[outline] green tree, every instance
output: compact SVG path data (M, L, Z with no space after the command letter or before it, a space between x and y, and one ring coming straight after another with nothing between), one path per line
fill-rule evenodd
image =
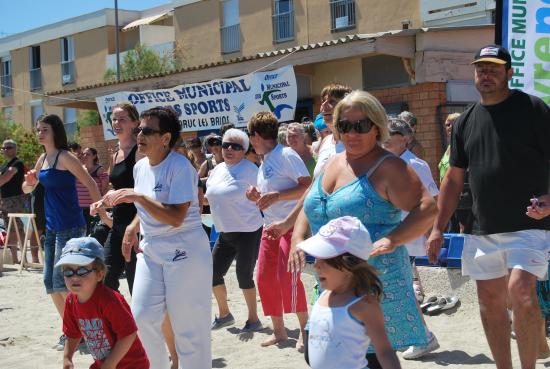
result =
M31 129L27 129L20 124L6 119L1 113L0 116L0 143L7 139L13 139L17 144L17 155L29 168L33 167L41 153L43 153L43 148L38 142L36 133ZM4 162L4 158L2 157L0 162Z

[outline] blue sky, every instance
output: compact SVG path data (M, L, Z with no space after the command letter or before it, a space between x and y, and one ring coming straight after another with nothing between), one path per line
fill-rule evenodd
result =
M96 11L105 8L114 8L114 0L2 0L2 15L0 23L0 37L4 37L31 29L63 20L69 18ZM170 3L170 0L118 0L118 7L121 9L136 10L141 10L163 4Z

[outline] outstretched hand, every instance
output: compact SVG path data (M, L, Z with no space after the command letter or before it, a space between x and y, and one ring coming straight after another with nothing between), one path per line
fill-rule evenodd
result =
M550 215L550 194L546 194L535 198L530 199L531 205L527 207L526 215L534 219L540 220Z
M440 253L442 247L444 242L444 236L442 232L438 230L433 229L426 243L426 253L431 264L435 264L437 263Z

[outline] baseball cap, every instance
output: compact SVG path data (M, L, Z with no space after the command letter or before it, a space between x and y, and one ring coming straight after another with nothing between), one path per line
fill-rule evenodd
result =
M80 238L73 238L69 240L63 248L60 260L55 265L55 267L70 264L83 266L92 263L97 258L104 260L103 248L95 238L91 237L82 237Z
M316 117L314 123L314 128L320 132L328 128L325 123L323 117L322 113L319 113Z
M349 253L363 260L367 260L373 248L371 237L368 231L358 218L349 216L346 216L334 219L320 228L317 234L310 238L298 244L297 247L301 249L308 254L320 259L325 259L332 258L347 253Z
M399 118L389 118L388 121L388 127L390 134L397 133L402 135L403 136L409 136L413 135L413 132L411 127L408 123L403 120Z
M491 44L493 45L488 45L480 49L475 55L474 60L471 64L474 64L480 62L489 62L504 65L511 67L511 57L507 49L499 45Z

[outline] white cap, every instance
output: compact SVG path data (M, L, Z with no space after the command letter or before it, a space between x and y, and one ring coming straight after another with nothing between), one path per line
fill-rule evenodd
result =
M333 220L321 227L316 235L298 244L297 247L301 249L308 254L320 259L325 259L332 258L347 253L349 253L363 260L367 260L373 248L371 237L368 231L358 218L349 216L344 216Z

